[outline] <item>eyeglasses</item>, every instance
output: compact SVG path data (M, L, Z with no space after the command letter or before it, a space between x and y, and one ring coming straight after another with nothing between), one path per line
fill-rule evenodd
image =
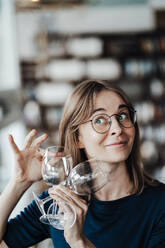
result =
M119 114L114 114L110 116L106 114L100 114L93 116L93 118L92 119L87 121L87 122L91 122L92 124L93 129L98 133L100 133L102 134L107 132L110 128L112 122L111 119L114 115L116 118L116 119L121 126L125 128L128 128L133 127L136 121L136 112L137 111L128 109L123 111Z

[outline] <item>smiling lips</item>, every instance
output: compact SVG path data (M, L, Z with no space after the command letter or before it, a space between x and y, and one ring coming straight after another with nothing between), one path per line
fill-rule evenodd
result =
M106 145L106 147L115 148L119 148L124 146L128 143L125 141L121 141L123 142L117 142L110 144Z

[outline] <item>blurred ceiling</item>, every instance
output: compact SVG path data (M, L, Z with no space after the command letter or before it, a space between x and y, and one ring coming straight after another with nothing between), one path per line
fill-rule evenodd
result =
M16 6L16 7L19 11L19 9L40 8L59 8L72 7L88 5L89 6L119 6L137 4L143 4L148 2L150 0L15 0Z
M64 9L69 8L69 9L77 7L85 6L92 7L118 7L131 6L135 5L148 6L148 7L153 9L154 10L161 10L159 11L165 10L165 0L14 0L15 2L16 10L18 11L36 9ZM1 0L0 0L0 4L1 2Z
M74 7L78 6L85 5L89 4L89 1L92 3L90 4L97 4L98 0L15 0L16 8L17 10L22 9L28 9L35 8L33 9L44 8L61 8Z

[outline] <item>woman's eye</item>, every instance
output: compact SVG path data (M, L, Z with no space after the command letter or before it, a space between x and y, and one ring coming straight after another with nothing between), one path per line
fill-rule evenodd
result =
M127 119L129 119L129 117L127 113L121 113L119 116L119 120L121 121Z
M99 118L95 120L95 124L103 124L107 121L103 118Z
M104 122L104 119L97 119L96 122L96 124L100 124Z

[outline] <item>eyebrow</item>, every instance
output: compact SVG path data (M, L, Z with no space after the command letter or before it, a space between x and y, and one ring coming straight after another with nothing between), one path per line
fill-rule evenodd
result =
M96 113L96 112L105 111L107 110L103 108L99 108L94 110L93 109L92 115ZM120 106L119 104L118 110L122 109L123 108L129 108L129 106L125 104L121 104Z

